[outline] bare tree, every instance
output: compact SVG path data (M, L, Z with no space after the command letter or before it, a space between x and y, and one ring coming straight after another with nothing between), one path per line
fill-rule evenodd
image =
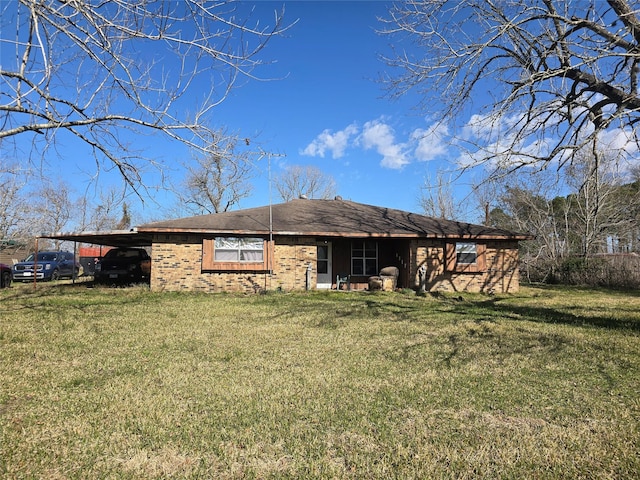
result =
M521 258L526 268L526 274L529 279L544 280L554 278L558 269L564 260L570 253L570 236L573 226L570 222L571 214L568 202L562 197L558 197L555 182L549 182L546 175L535 174L531 175L521 175L505 182L498 188L499 184L494 181L494 202L487 219L489 225L516 231L526 232L535 235L535 239L527 242L521 246Z
M274 14L273 25L249 24L250 10L236 11L243 5L230 1L179 0L162 2L114 0L108 2L41 0L20 0L1 3L0 32L4 58L0 67L0 141L6 149L8 140L26 136L43 149L50 148L57 137L74 138L91 148L98 166L107 164L115 166L128 184L136 188L141 185L141 167L150 162L130 147L127 132L155 131L193 148L205 151L209 146L208 114L212 108L222 102L239 77L252 78L254 69L263 62L257 55L271 38L287 29L282 24L283 10ZM192 106L194 98L200 106Z
M456 200L452 189L453 181L451 177L447 178L444 172L439 171L436 176L435 182L431 177L427 177L424 184L421 189L419 201L424 213L433 217L452 220L459 218L462 210L460 203Z
M80 231L104 231L123 228L128 228L131 221L131 215L128 207L126 207L125 196L121 190L113 187L107 190L100 191L95 201L90 201L87 196L81 197L78 201L77 211L79 214L75 220ZM123 215L119 219L119 211Z
M616 192L617 202L614 203L619 209L623 217L622 225L611 232L610 239L610 249L612 253L640 253L640 182L636 180L630 183L623 184L618 187ZM619 207L624 205L624 208Z
M327 199L334 198L336 191L336 186L333 177L323 172L319 169L313 166L305 166L293 165L288 167L285 171L274 179L275 186L281 198L285 201L303 197L306 198Z
M558 185L554 180L555 173L549 171L539 172L520 170L502 183L501 188L494 190L495 200L489 218L492 226L533 233L537 238L522 244L521 256L529 274L536 280L563 279L567 281L578 281L577 274L581 275L579 281L599 282L605 277L587 274L595 254L614 252L629 252L635 250L640 206L640 186L636 183L624 184L626 177L617 169L616 157L610 158L605 151L596 159L591 156L591 152L581 152L579 158L564 170L565 185Z
M638 75L640 63L640 6L632 0L464 0L452 2L444 0L404 0L391 7L384 32L409 38L415 48L397 52L386 59L390 66L400 68L401 74L387 78L392 95L402 95L411 90L420 93L423 107L433 113L433 105L443 104L442 121L452 120L471 109L474 113L459 139L467 142L470 153L469 165L487 162L507 170L530 164L544 165L553 160L564 163L573 161L575 154L586 146L593 151L603 147L605 135L615 131L627 142L639 146L636 126L640 119L640 98L638 88Z
M500 182L482 175L473 180L472 187L472 194L466 199L473 198L471 210L475 213L475 217L477 222L485 225L489 225L491 220L490 215L492 209L498 206L499 199L497 198L497 194L500 188Z
M200 214L207 213L217 213L227 211L238 204L243 199L250 195L252 188L250 180L253 175L253 162L259 158L260 153L242 149L243 145L248 147L249 141L240 139L223 131L214 132L206 155L197 155L196 165L186 165L188 175L179 191L179 196L185 208L192 213Z
M630 223L634 220L627 213L639 203L636 195L621 199L619 193L621 188L615 161L609 158L605 152L600 152L597 157L592 156L590 152L582 152L580 160L569 167L567 176L569 185L576 193L570 196L572 215L574 225L573 232L578 236L580 243L578 253L586 257L598 253L603 253L607 251L607 238L611 235L617 235L630 229Z
M33 171L23 169L14 165L3 168L0 174L0 240L7 240L18 244L31 246L34 239L44 233L48 234L65 230L77 219L79 202L75 201L68 185L62 180L55 181L35 175ZM62 242L44 242L43 245L49 244L55 248L59 248ZM29 187L29 182L35 186Z
M121 230L125 230L130 228L132 219L131 218L131 214L127 203L122 203L122 215L116 226L116 229Z
M77 212L77 202L72 201L72 193L68 185L60 180L54 183L43 181L43 185L38 190L32 204L32 210L34 214L30 225L32 236L38 236L42 234L49 234L62 232L68 230ZM51 241L55 249L60 249L64 241L56 240Z
M29 213L29 203L24 190L27 179L25 172L16 165L8 165L0 167L0 241L20 237L22 236L20 231Z

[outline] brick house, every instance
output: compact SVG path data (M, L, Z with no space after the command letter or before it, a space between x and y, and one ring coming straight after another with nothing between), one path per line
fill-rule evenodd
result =
M155 291L242 291L326 289L340 288L343 279L352 290L369 289L371 277L377 276L386 267L397 267L394 287L432 291L515 292L519 289L518 242L532 238L528 235L477 225L437 219L404 211L362 204L337 198L333 200L315 200L299 199L275 205L145 224L137 228L136 236L150 240L152 256L151 289Z

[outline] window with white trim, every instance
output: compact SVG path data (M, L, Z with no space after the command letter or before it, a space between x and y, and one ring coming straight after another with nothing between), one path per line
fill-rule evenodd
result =
M352 241L352 250L351 261L352 265L351 272L352 275L371 276L378 274L378 247L377 242L364 240L365 241Z
M264 256L264 240L259 238L216 237L214 241L214 262L248 262L250 263L263 262Z
M446 260L445 267L447 271L466 273L477 273L486 271L486 243L462 241L464 242L447 243L445 249L445 256Z
M271 260L273 257L273 243L261 238L243 237L217 237L203 239L202 248L202 267L203 271L263 271L271 269Z

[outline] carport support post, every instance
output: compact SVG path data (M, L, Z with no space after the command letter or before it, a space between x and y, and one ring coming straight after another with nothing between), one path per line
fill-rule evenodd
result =
M38 251L38 247L39 237L35 237L35 251L33 267L33 286L34 290L37 288L37 284L36 280L37 274L37 265Z
M73 263L72 270L72 283L75 284L76 280L76 271L75 266L77 250L77 242L74 241Z

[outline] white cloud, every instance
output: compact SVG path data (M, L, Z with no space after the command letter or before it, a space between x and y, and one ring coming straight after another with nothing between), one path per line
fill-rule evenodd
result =
M537 158L546 155L550 148L548 142L537 134L535 125L525 125L525 118L521 115L504 115L500 112L493 112L488 115L473 114L463 128L460 147L466 142L469 148L461 148L458 164L464 167L469 167L486 164L502 168L509 168L537 163ZM523 135L526 131L530 132Z
M416 159L420 161L429 161L446 154L448 150L448 146L445 140L449 134L449 130L446 125L440 124L434 124L426 129L417 129L412 132L411 136L411 140L416 141L417 145L414 152Z
M619 155L631 156L637 154L638 150L638 145L634 133L623 129L613 129L605 132L600 136L601 148L609 152L613 151Z
M329 151L333 159L341 158L344 154L346 149L349 145L349 139L354 135L358 133L358 129L355 124L351 124L344 129L335 133L328 129L326 129L320 134L308 145L300 153L304 155L316 157L317 156L324 158L326 152Z
M508 133L523 117L512 116L508 117L503 115L499 112L493 112L488 115L473 114L463 128L461 138L466 141L480 141L484 143L491 143L498 142L507 135L512 135Z
M382 157L380 161L380 167L399 170L413 161L428 161L449 153L450 134L447 126L436 121L425 128L417 128L411 132L405 141L398 140L394 128L381 117L367 122L360 128L354 123L339 131L334 132L327 128L299 153L306 156L323 157L330 155L334 158L342 158L348 148L360 148L364 150L373 150Z
M550 125L563 123L556 117L543 117L549 124L542 134L540 125L536 123L527 124L527 120L524 115L504 115L500 112L493 112L489 115L472 115L463 129L461 139L469 145L467 149L461 148L458 164L467 167L487 164L494 167L507 168L541 164L540 160L550 154L558 141L551 133ZM608 159L622 163L635 156L639 152L634 133L625 129L613 128L600 133L598 137L598 148L607 154ZM557 164L563 164L573 152L569 149L559 151L552 161ZM592 127L586 127L573 145L581 145L593 131Z
M387 124L379 120L374 120L364 124L362 132L359 138L359 143L366 149L374 149L383 157L379 165L388 168L399 169L410 162L404 150L406 145L400 143L396 143L393 129Z

